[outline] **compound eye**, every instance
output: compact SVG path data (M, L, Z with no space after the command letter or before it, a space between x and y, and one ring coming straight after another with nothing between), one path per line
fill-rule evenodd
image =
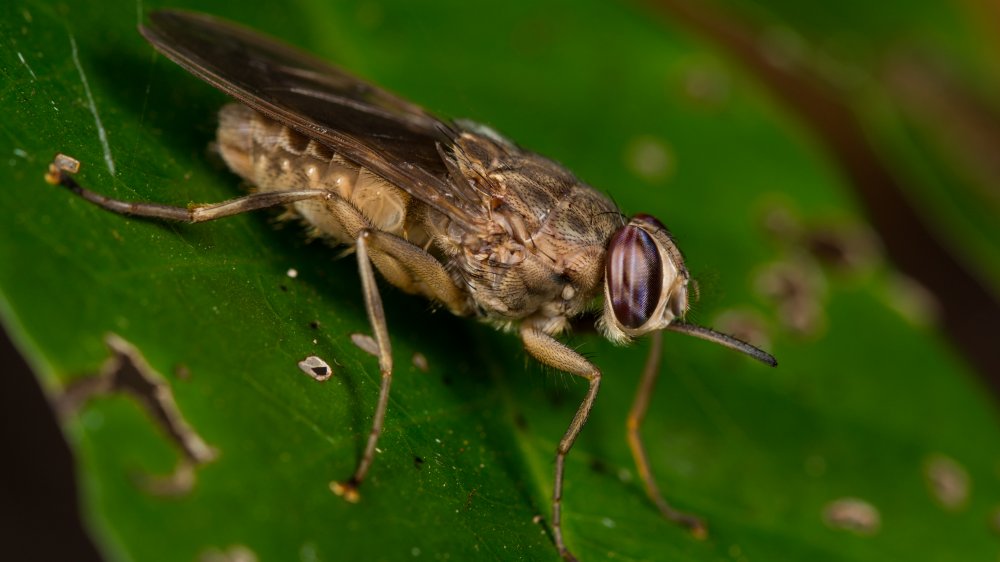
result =
M640 213L631 218L634 220L638 220L652 226L656 230L662 230L667 231L666 227L656 218L648 214Z
M619 229L612 237L609 243L606 264L606 281L612 309L616 318L621 325L629 329L638 329L650 319L661 298L663 269L658 249L654 240L647 232L635 226L628 225Z

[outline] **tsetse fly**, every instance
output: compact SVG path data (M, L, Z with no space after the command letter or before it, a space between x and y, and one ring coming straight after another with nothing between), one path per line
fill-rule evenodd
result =
M577 318L589 312L597 314L596 328L619 345L649 333L653 339L650 355L627 425L630 448L649 497L666 518L704 536L706 530L700 519L674 509L662 497L651 474L639 430L658 371L662 330L671 330L714 341L774 367L774 357L735 338L683 321L688 308L689 272L668 230L656 218L642 213L627 219L608 197L580 181L557 163L521 148L485 126L464 120L444 121L413 104L315 58L245 28L203 14L157 10L139 30L155 48L188 71L238 100L220 109L217 146L228 167L256 188L252 194L220 203L179 207L111 199L80 186L73 178L78 163L60 155L50 167L49 181L66 186L87 200L116 213L196 223L275 206L289 206L320 235L356 253L366 309L376 343L382 383L370 433L352 477L330 484L333 491L352 502L359 501L358 489L370 468L386 412L393 369L392 352L375 271L404 292L422 295L460 316L474 317L518 334L526 352L547 366L584 378L590 385L556 450L551 522L555 545L563 558L573 560L560 527L564 462L593 408L602 379L601 369L556 338Z

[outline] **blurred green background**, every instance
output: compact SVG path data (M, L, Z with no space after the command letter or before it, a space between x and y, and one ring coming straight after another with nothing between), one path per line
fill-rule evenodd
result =
M352 471L370 423L379 377L375 360L353 346L348 334L368 331L353 259L335 260L336 252L266 212L195 226L165 225L113 216L41 181L52 154L63 151L84 162L80 182L113 197L178 204L219 201L239 194L239 183L208 150L223 96L154 53L135 30L144 13L160 7L185 7L236 20L327 58L444 116L473 118L566 165L586 182L612 195L626 213L652 213L671 228L700 287L690 319L752 339L779 357L774 371L705 342L668 333L663 371L644 432L654 471L669 500L707 519L711 536L702 543L664 522L645 497L624 439L624 423L647 347L616 348L592 333L568 338L606 372L596 410L568 461L564 523L567 542L582 560L996 560L1000 554L1000 439L996 408L1000 360L996 334L1000 280L1000 175L998 110L1000 9L986 0L816 4L778 0L649 3L327 1L301 0L242 8L224 1L142 2L6 2L0 9L2 91L0 133L0 321L49 397L98 370L108 356L103 334L114 332L136 345L163 376L187 421L220 455L197 471L191 492L165 498L140 486L143 477L171 474L181 454L135 400L121 394L93 400L60 424L74 454L76 491L67 488L69 460L40 450L49 414L26 408L29 373L4 369L5 507L13 559L54 559L73 526L53 514L71 512L76 494L87 533L106 560L236 560L556 560L548 530L554 448L584 392L585 384L527 361L515 337L440 312L388 288L384 292L397 369L381 451L357 506L344 503L326 488ZM321 385L299 372L295 362L314 353L332 363L335 377ZM417 351L429 360L426 374L410 362ZM64 481L41 480L56 464Z

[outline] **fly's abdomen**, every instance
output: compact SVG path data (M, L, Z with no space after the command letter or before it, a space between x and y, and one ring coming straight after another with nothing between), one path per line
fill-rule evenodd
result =
M407 193L366 169L343 158L328 147L268 118L241 104L228 104L220 110L217 138L220 153L230 169L254 185L260 191L274 191L315 189L333 192L350 201L358 208L375 228L398 235L404 234L410 197ZM353 242L353 238L333 216L324 201L306 201L293 204L296 211L321 233L344 243Z

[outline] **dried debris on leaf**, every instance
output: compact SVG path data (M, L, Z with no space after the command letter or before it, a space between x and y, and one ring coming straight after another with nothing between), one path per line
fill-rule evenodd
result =
M61 418L66 419L77 413L91 398L121 393L132 397L143 407L151 418L181 450L182 456L173 474L164 477L152 476L141 476L141 485L151 493L159 495L177 495L189 492L195 484L195 467L210 462L217 457L217 451L206 443L183 417L174 399L171 387L160 374L151 367L136 347L116 334L109 333L104 340L111 353L96 375L80 378L68 384L55 401L55 407Z

